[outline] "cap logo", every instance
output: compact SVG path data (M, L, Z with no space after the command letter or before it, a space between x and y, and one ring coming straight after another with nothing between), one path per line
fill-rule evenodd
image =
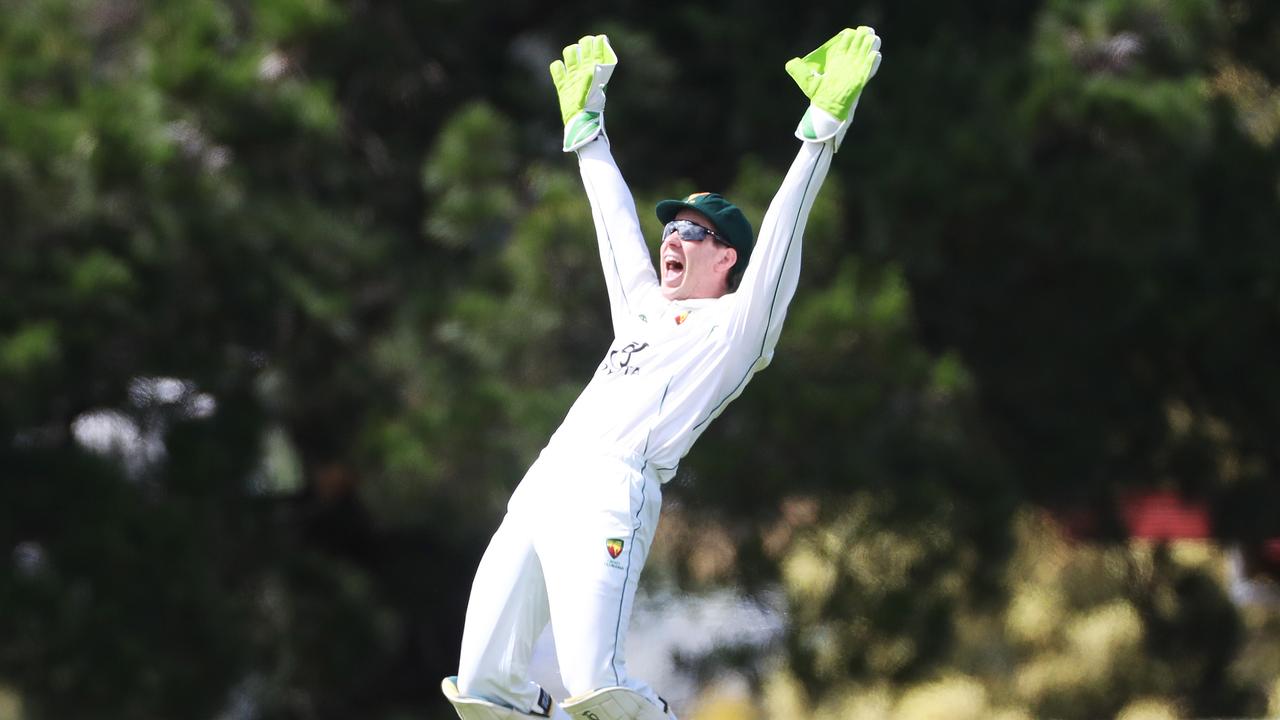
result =
M698 192L688 195L684 200L684 202L690 203L694 202L698 198L706 196L712 194L708 192Z

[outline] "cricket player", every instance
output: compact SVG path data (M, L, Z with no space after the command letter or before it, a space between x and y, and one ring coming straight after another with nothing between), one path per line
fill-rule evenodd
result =
M463 720L511 720L546 717L586 720L674 720L675 714L649 686L627 674L624 645L637 584L657 527L662 488L703 431L770 361L799 276L802 236L810 210L849 124L862 89L878 68L880 42L871 28L845 29L809 55L789 61L785 67L811 102L796 131L801 147L761 224L758 239L743 212L717 193L700 193L656 204L662 231L656 272L631 195L612 157L604 126L605 87L618 60L605 35L588 36L569 46L551 68L565 126L563 151L576 153L595 224L615 338L591 380L511 497L506 515L486 551L475 576L465 621L458 676L444 679L442 689ZM527 676L534 643L550 621L564 684L571 696L559 706Z

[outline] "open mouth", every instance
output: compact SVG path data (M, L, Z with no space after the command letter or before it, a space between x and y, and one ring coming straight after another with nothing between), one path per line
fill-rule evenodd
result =
M677 285L682 277L684 270L684 264L673 258L668 258L664 261L663 268L663 273L664 283L668 285Z

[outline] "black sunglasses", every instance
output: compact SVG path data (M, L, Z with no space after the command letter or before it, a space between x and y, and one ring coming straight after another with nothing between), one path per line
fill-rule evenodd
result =
M676 219L665 224L663 235L664 240L674 232L678 233L681 240L700 242L708 236L725 245L729 244L723 236L707 227L685 219Z

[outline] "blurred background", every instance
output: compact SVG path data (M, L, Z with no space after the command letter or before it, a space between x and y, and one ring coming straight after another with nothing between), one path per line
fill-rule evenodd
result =
M560 154L560 115L545 66L581 34L608 33L621 60L609 88L608 131L655 245L654 200L698 190L725 191L758 223L798 144L791 134L807 103L781 68L847 25L874 25L885 54L808 225L802 281L773 364L701 439L672 482L632 636L635 668L668 682L687 720L1280 717L1280 6L1272 0L1013 0L978 2L779 3L289 0L0 0L0 720L150 719L243 720L441 720L452 717L437 682L454 671L470 577L512 489L597 365L611 335L591 220L573 157Z

